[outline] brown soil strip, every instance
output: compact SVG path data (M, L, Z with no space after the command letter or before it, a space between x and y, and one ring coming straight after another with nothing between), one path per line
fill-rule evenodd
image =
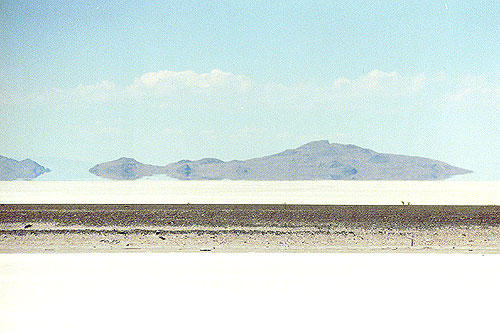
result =
M389 251L416 252L500 252L500 206L410 206L270 205L82 205L0 205L0 252L42 252L47 251L70 252L117 251L228 251L308 252L323 251L385 252Z

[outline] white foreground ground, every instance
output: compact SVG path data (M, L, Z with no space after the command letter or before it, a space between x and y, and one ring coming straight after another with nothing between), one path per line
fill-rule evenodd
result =
M218 332L382 332L387 333L418 332L493 332L498 326L498 300L500 296L500 255L370 254L337 254L191 253L144 254L130 253L108 253L100 254L0 254L0 331L8 333L101 332Z
M401 204L402 201L416 205L500 205L500 182L468 181L278 181L145 181L24 181L0 182L0 203L8 204L16 203L115 203L184 204L188 203L239 204L307 204L390 205Z
M0 254L0 332L159 332L164 331L187 332L309 332L331 331L354 332L479 332L490 331L498 326L496 300L500 299L500 255L482 254L429 254L261 253L132 253ZM500 182L282 182L104 182L0 182L0 203L273 203L332 204L398 204L409 201L413 204L500 205Z

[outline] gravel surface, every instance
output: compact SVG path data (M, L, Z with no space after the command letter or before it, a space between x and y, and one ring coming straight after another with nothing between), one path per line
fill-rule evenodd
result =
M462 252L469 251L500 252L500 206L407 206L275 205L65 205L0 205L0 252L29 252L52 251L71 252L136 250L141 251L373 251L405 251Z

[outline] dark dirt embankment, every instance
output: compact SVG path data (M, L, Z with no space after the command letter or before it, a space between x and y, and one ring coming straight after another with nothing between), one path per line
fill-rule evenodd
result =
M359 252L469 252L473 251L500 253L500 206L334 206L304 205L189 205L0 205L0 252L99 252L142 251L171 252L175 251L284 252L340 252L344 251Z
M322 229L339 228L374 229L428 229L443 227L495 227L500 225L500 206L387 206L298 205L140 205L0 205L0 222L4 227L12 223L20 223L36 225L38 223L53 223L57 225L70 227L77 225L91 227L128 227L132 228L151 227L186 227L190 226L223 227L279 227L292 228L301 227Z

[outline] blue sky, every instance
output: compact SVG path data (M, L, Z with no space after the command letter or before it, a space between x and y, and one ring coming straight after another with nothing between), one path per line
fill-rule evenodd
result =
M186 158L194 159L209 156L225 159L243 159L273 153L317 139L356 144L382 152L408 154L434 158L475 171L471 179L500 179L498 147L500 122L500 3L496 1L341 1L266 2L262 1L160 1L3 1L0 5L0 154L15 158L35 157L80 160L92 164L124 156L134 157L143 162L163 164Z

